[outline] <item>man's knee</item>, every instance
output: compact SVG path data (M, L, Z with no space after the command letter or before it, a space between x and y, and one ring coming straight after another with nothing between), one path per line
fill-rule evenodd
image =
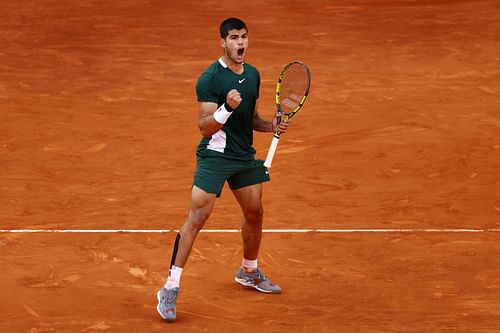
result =
M213 208L215 201L215 194L210 194L193 185L192 198L192 204L188 216L186 223L190 232L192 233L196 233L200 231L209 217Z
M189 231L192 233L198 233L203 227L206 221L208 220L210 213L202 209L199 209L191 211L186 222L188 226Z
M250 222L259 222L263 219L264 210L262 205L252 205L245 208L244 214L246 218Z

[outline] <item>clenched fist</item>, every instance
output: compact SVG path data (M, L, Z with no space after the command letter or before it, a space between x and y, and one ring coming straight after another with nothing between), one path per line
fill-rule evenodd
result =
M241 94L240 94L238 90L234 89L233 89L229 91L226 98L226 104L230 106L233 110L236 110L239 106L242 100Z

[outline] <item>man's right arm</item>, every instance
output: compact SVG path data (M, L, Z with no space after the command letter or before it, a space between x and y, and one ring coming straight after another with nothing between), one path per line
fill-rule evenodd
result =
M217 109L217 104L210 102L199 102L199 128L201 133L203 137L210 137L222 128L223 124L218 123L213 116L214 113Z
M236 89L232 89L227 95L225 103L217 108L217 104L212 102L199 102L199 127L201 134L205 137L210 137L222 128L225 123L240 104L242 100L240 93Z

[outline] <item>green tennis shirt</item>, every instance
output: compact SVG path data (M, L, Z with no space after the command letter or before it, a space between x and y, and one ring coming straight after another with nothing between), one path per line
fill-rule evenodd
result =
M197 151L198 156L223 156L229 158L243 160L250 160L254 159L255 153L253 146L253 118L256 102L259 96L260 80L260 75L257 69L250 65L245 63L243 73L239 74L234 73L221 58L211 65L202 73L197 82L196 87L196 91L198 102L209 102L216 103L219 107L226 101L226 97L229 91L236 88L240 93L242 98L242 102L229 118L220 130L208 138L203 137L198 146Z

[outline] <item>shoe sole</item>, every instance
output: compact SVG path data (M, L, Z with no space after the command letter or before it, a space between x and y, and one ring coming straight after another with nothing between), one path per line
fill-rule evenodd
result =
M269 293L274 293L271 291L263 289L252 283L246 281L246 280L235 277L235 281L239 284L245 286L253 288L261 292L271 294Z
M175 314L173 318L171 317L165 317L160 310L161 298L161 290L157 292L157 296L158 302L157 308L156 306L157 311L163 319L168 321L171 322L175 322L176 318L176 316Z

